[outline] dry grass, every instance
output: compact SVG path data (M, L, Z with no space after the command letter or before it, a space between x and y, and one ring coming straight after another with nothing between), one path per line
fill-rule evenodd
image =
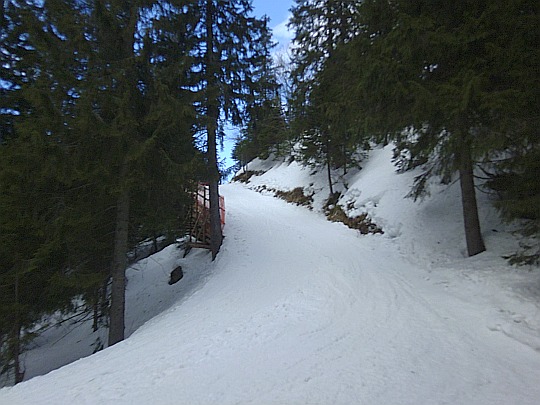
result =
M330 221L335 222L341 222L350 228L358 230L362 234L384 234L383 230L374 223L372 222L366 212L358 216L352 218L348 216L341 206L337 204L340 194L335 192L327 201L324 207L325 214Z
M251 177L254 176L259 176L265 173L264 171L246 171L241 173L234 177L233 177L232 181L236 181L244 183L248 183L249 182Z
M305 195L302 187L298 187L290 191L281 191L279 190L275 192L276 196L285 200L290 203L293 203L300 206L306 206L312 209L313 195Z

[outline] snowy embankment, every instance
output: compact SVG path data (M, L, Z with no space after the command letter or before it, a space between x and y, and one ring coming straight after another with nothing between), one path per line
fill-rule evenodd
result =
M94 355L0 392L0 403L13 404L379 404L537 404L540 397L540 350L539 273L508 267L500 256L515 247L490 208L481 211L489 251L470 259L464 258L459 199L455 184L444 192L436 186L431 198L419 205L405 199L412 176L394 174L388 148L373 151L363 170L348 175L341 202L352 213L367 212L386 234L364 236L340 224L326 221L323 215L247 189L263 185L286 190L302 185L315 192L315 209L329 193L324 188L324 177L296 164L254 162L250 170L268 170L247 185L231 184L223 187L228 213L224 244L215 262L210 262L207 252L193 251L185 260L178 249L172 247L130 271L128 328L137 329L127 340ZM187 275L175 286L167 286L168 272L180 263ZM151 314L165 310L139 327Z

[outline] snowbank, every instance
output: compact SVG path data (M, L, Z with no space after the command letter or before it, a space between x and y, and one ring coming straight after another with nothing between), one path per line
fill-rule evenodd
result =
M391 164L389 148L373 150L363 169L342 179L340 203L352 214L366 211L385 231L384 235L362 235L338 223L329 223L319 211L328 195L325 175L294 163L253 161L248 169L266 171L246 184L230 184L223 187L228 213L224 244L215 262L211 262L207 251L194 250L185 259L174 246L136 265L128 273L128 328L134 333L122 343L14 387L0 389L1 404L284 404L538 404L540 372L539 273L508 266L500 256L515 243L496 220L496 215L482 200L481 211L488 251L473 258L464 258L458 189L434 186L431 196L419 205L405 198L413 174L396 174ZM315 194L313 211L249 190L264 187L286 190L301 186ZM186 276L178 284L167 285L169 271L182 264ZM73 350L68 335L61 346Z

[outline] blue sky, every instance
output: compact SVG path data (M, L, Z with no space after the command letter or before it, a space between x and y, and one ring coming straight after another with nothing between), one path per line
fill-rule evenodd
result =
M286 46L292 37L292 33L288 32L286 27L288 18L290 14L289 9L294 5L294 0L253 0L253 15L257 17L261 17L266 14L270 19L269 27L272 29L274 42L278 42L276 50ZM220 158L225 158L227 168L234 163L230 157L232 149L234 145L234 139L237 135L238 129L230 129L226 131L226 136L224 142L224 150L219 152Z
M272 24L274 25L279 23L286 19L288 13L293 4L294 0L253 0L254 13L258 16L262 16L264 14L270 17Z
M274 40L280 42L281 45L290 39L290 34L287 33L286 24L288 17L290 13L289 9L293 6L294 0L254 0L253 2L254 12L255 16L267 15L270 19L270 27L272 28L274 36Z

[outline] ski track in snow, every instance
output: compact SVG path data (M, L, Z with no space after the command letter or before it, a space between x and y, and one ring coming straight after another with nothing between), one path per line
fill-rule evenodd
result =
M195 251L201 267L188 273L200 272L181 300L174 303L165 300L158 309L165 311L136 330L130 338L97 354L11 388L0 390L0 404L398 404L538 404L540 396L540 340L535 327L528 336L524 331L530 319L505 310L481 305L498 287L493 287L483 296L484 284L462 278L445 278L444 273L427 271L415 262L415 253L423 266L429 258L423 249L418 251L387 236L362 237L341 224L329 223L318 214L257 193L237 184L229 184L222 189L227 201L227 221L224 244L215 262L209 262L206 252ZM172 253L169 265L183 262ZM150 298L139 305L153 305ZM501 308L507 303L502 296Z

